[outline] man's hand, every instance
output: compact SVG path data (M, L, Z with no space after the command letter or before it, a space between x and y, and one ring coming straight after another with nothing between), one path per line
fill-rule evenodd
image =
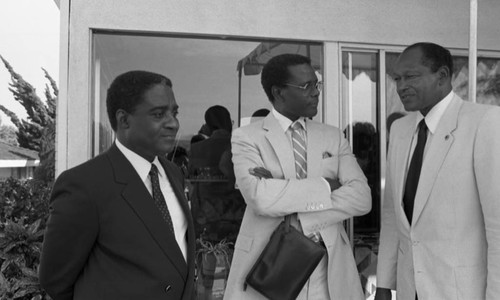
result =
M340 180L336 179L328 178L324 177L325 181L326 179L328 183L329 183L331 191L333 191L341 187L342 186L339 181Z
M273 178L271 172L266 169L262 167L258 167L254 168L250 168L249 171L250 174L255 176L259 178L260 179L268 179Z
M381 288L377 287L375 296L374 300L391 300L392 298L392 294L390 289L385 288Z

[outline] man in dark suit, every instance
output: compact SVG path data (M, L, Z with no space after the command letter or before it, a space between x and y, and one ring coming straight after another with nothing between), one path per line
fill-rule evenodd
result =
M143 71L131 71L118 76L108 89L107 100L108 117L117 138L109 150L85 163L62 173L55 183L51 198L51 211L45 235L40 268L40 283L49 295L56 300L65 299L184 299L192 299L194 282L194 253L195 243L194 228L187 201L184 195L184 183L182 174L176 165L164 159L164 155L169 151L174 143L179 126L177 115L178 108L169 79L161 75Z

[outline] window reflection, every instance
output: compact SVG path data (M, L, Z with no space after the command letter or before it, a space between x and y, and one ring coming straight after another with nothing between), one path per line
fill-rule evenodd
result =
M367 215L354 218L355 243L372 243L371 247L376 249L376 235L379 231L380 189L380 172L378 138L378 59L378 53L368 52L344 51L342 55L343 69L343 97L345 105L344 113L345 135L351 142L352 150L367 179L372 192L372 211Z
M351 143L352 149L357 161L365 175L371 190L372 202L372 208L371 212L363 216L353 218L353 237L354 253L362 285L367 297L373 294L373 290L376 265L376 256L378 252L378 239L380 227L380 180L381 176L380 163L379 130L378 114L379 110L378 89L378 52L342 51L342 91L344 108L343 115L344 133Z
M217 242L223 239L234 242L237 235L245 207L245 203L235 184L231 155L230 143L232 128L250 123L255 112L260 111L253 118L261 118L272 108L261 86L260 73L264 64L273 56L284 53L298 53L310 57L320 79L322 70L322 45L318 43L282 41L246 41L215 37L211 39L170 36L137 35L128 33L124 34L96 31L93 35L92 94L93 116L93 156L103 152L113 143L114 135L108 121L105 102L107 89L116 76L129 70L144 70L163 74L172 80L174 93L179 107L180 128L175 147L166 157L179 165L184 173L188 188L186 192L190 199L198 238L203 234L205 240Z

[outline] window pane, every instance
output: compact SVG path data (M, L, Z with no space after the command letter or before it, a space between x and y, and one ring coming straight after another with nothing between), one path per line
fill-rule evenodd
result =
M378 236L380 228L380 156L378 111L379 107L378 92L379 81L378 76L379 69L378 58L378 53L368 52L342 51L342 64L343 118L344 132L351 143L353 152L368 181L371 190L372 202L372 208L371 212L363 216L353 218L354 246L355 256L360 273L366 276L360 276L364 288L370 286L367 282L372 274L363 270L373 268L375 263L374 257L378 251Z
M130 70L143 70L163 74L171 79L175 96L179 106L179 117L180 125L177 148L167 156L184 169L189 189L189 194L198 237L204 232L206 240L219 241L225 238L234 243L245 207L241 193L235 187L231 159L230 145L231 131L235 127L249 123L254 112L263 108L271 110L271 106L260 83L260 75L263 65L273 56L284 53L296 53L309 56L320 78L322 69L322 44L318 43L279 41L253 41L233 40L221 37L199 38L122 34L103 32L95 32L93 36L93 81L92 94L94 134L94 155L101 153L112 144L114 136L108 121L105 102L107 89L115 77ZM229 116L225 114L223 110L228 110Z

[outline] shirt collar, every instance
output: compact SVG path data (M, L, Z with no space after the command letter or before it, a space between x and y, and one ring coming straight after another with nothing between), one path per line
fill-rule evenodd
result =
M116 138L115 142L118 148L124 155L131 164L138 174L143 182L146 181L147 178L151 169L151 163L136 153L129 149L125 146ZM153 162L157 167L159 171L159 176L161 177L165 176L165 172L158 159L156 156Z
M284 132L286 132L290 127L293 122L289 119L280 113L275 109L273 107L272 112L273 114L278 121L280 125ZM305 131L306 126L305 125L305 119L304 117L300 117L298 120L301 124Z
M425 118L425 122L429 131L434 134L436 130L440 120L444 114L449 104L454 96L454 92L452 90L448 95L436 104L428 113ZM418 111L416 121L417 125L425 117L419 112Z

